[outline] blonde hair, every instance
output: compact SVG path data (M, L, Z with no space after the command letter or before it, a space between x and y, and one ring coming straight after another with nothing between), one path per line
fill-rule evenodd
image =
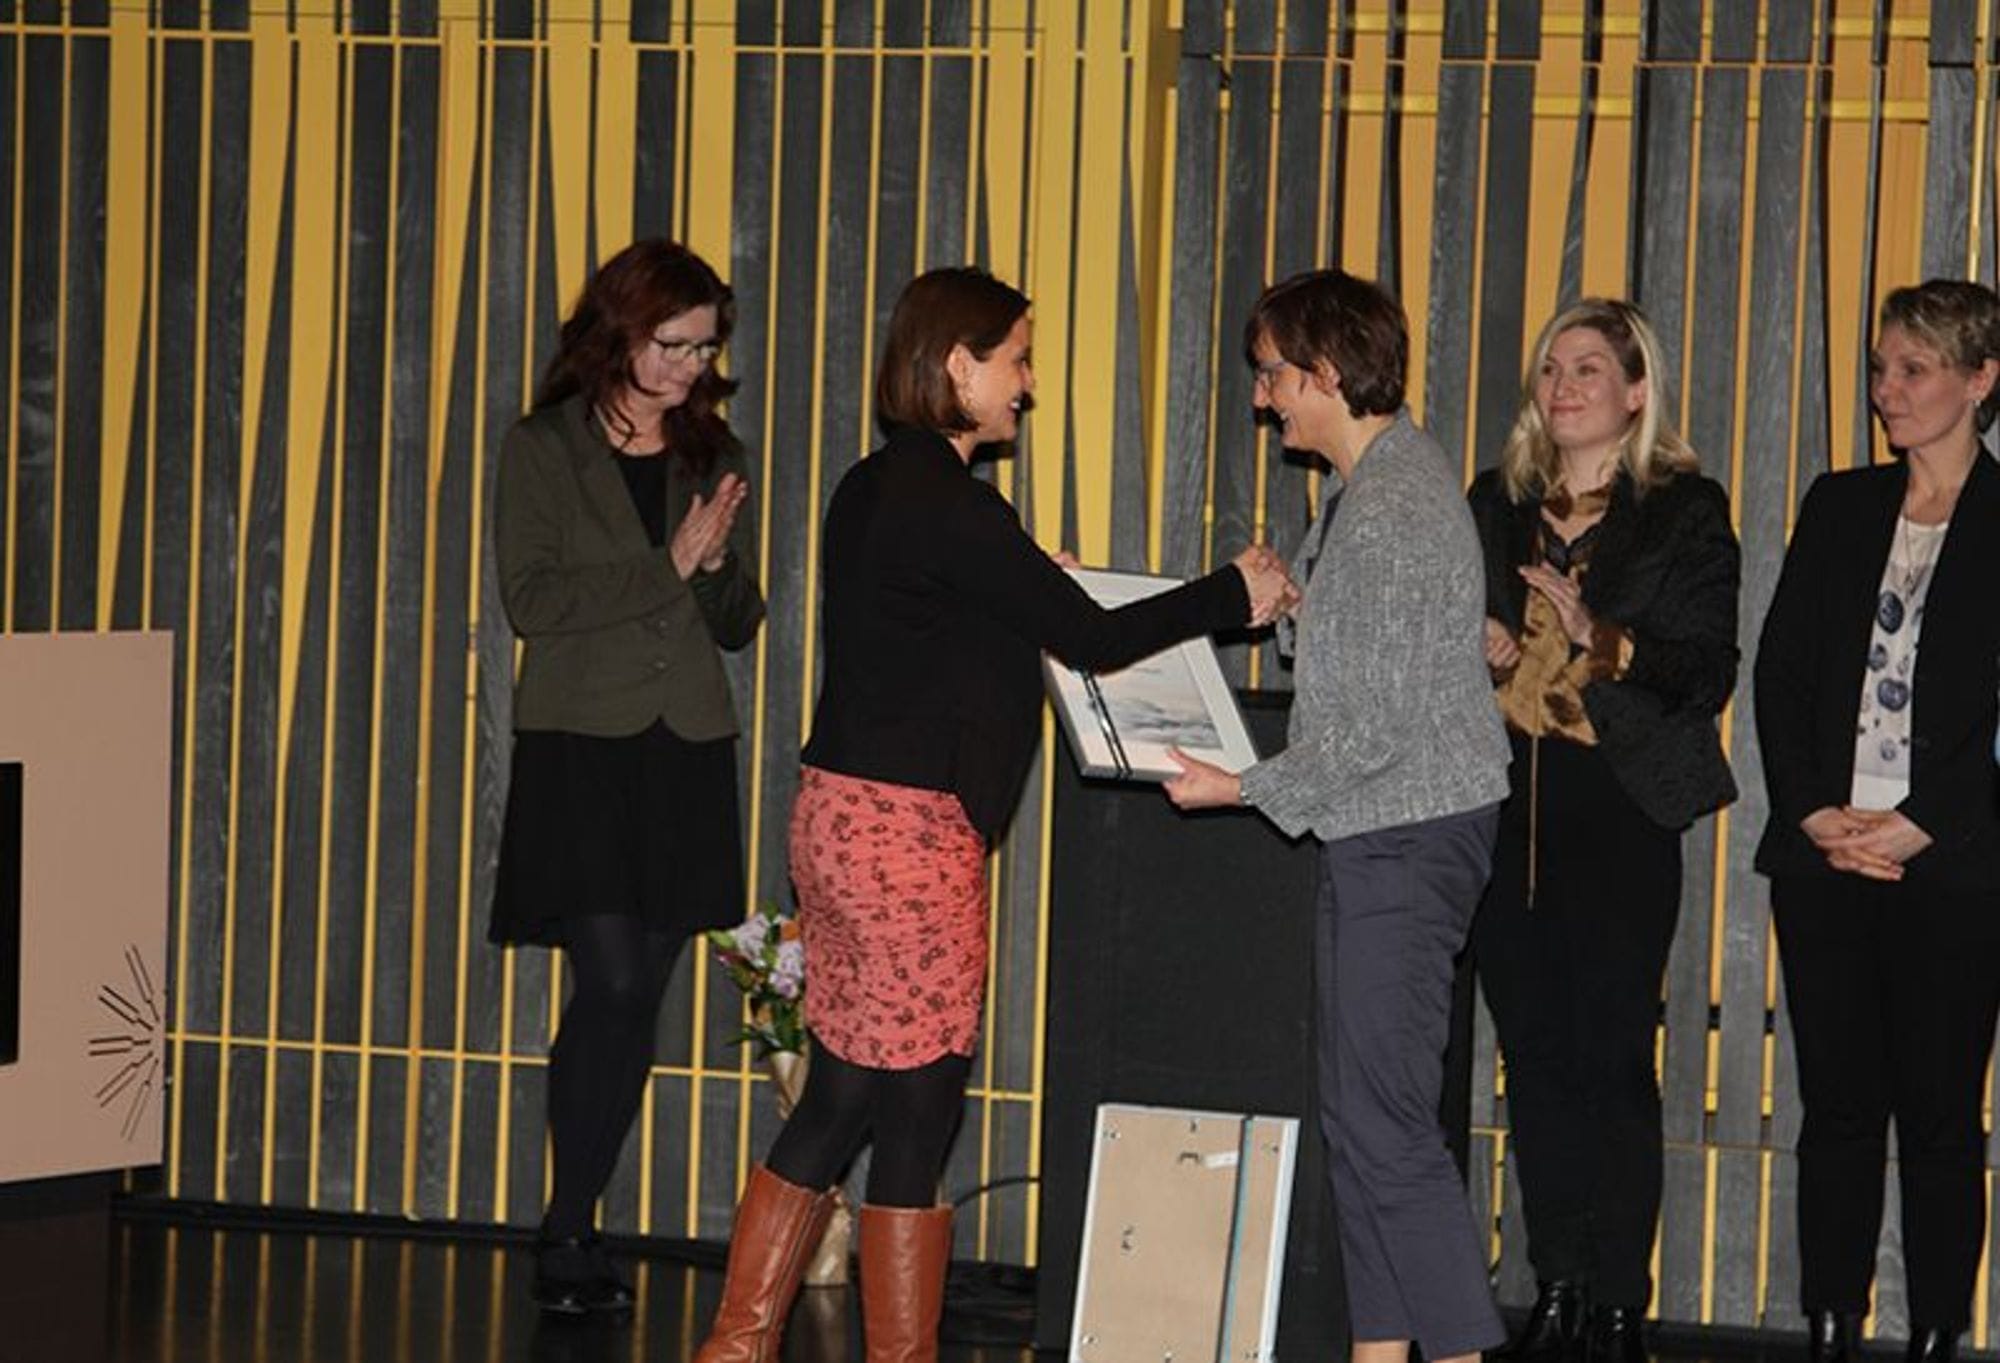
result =
M1501 454L1500 466L1506 493L1516 503L1546 494L1560 482L1560 456L1535 399L1538 378L1556 337L1575 329L1593 329L1605 339L1629 383L1647 380L1645 401L1621 440L1618 461L1640 495L1679 473L1697 470L1699 458L1678 432L1668 414L1664 380L1665 367L1658 339L1640 309L1620 299L1584 298L1556 315L1540 331L1523 378L1521 408Z

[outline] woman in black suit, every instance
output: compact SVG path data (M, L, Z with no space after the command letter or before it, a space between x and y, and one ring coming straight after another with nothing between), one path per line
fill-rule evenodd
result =
M1590 1358L1625 1363L1644 1358L1640 1327L1652 1290L1649 1267L1661 1190L1661 1117L1654 1059L1661 984L1680 901L1681 831L1736 795L1715 725L1735 683L1739 553L1723 488L1697 472L1695 455L1672 429L1657 340L1637 308L1617 300L1585 299L1547 323L1524 381L1523 405L1498 469L1481 475L1469 491L1488 567L1487 655L1513 747L1510 796L1503 808L1492 878L1474 924L1472 947L1506 1060L1508 1109L1539 1300L1507 1351L1517 1358L1555 1359L1586 1344Z
M1950 1359L1969 1316L1984 1227L1981 1092L2000 1006L2000 816L1995 784L1996 674L2000 672L2000 473L1982 453L1977 432L1992 419L2000 367L2000 297L1978 284L1939 280L1892 292L1883 303L1871 365L1871 401L1900 460L1821 477L1804 499L1755 663L1756 717L1772 811L1756 861L1769 877L1804 1106L1798 1149L1801 1290L1815 1363L1845 1359L1868 1303L1879 1233L1888 1120L1897 1126L1912 1360Z

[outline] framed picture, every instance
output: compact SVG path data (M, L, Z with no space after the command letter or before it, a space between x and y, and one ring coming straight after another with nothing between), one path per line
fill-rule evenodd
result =
M1254 763L1258 757L1209 637L1201 636L1164 650L1115 673L1092 674L1073 669L1045 654L1044 667L1052 700L1083 776L1162 782L1180 771L1166 754L1170 746L1235 773ZM1071 573L1098 603L1111 608L1180 586L1173 578L1078 568Z

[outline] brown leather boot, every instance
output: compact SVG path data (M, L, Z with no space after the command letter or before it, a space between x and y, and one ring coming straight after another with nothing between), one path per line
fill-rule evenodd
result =
M784 1326L806 1264L827 1224L833 1205L831 1194L792 1184L759 1165L752 1170L739 1206L730 1242L722 1300L708 1336L695 1355L695 1363L770 1363L778 1358Z
M863 1205L860 1210L860 1262L866 1363L937 1363L938 1337L952 1237L952 1212L950 1207L919 1209Z

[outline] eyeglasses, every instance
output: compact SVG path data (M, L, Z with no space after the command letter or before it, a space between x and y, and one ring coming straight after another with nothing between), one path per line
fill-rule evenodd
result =
M665 339L654 337L652 341L667 362L678 364L693 360L705 365L714 361L724 347L719 340L693 341L679 338Z
M1274 385L1279 374L1288 366L1289 362L1281 358L1266 364L1253 364L1253 385L1262 385L1268 387Z

